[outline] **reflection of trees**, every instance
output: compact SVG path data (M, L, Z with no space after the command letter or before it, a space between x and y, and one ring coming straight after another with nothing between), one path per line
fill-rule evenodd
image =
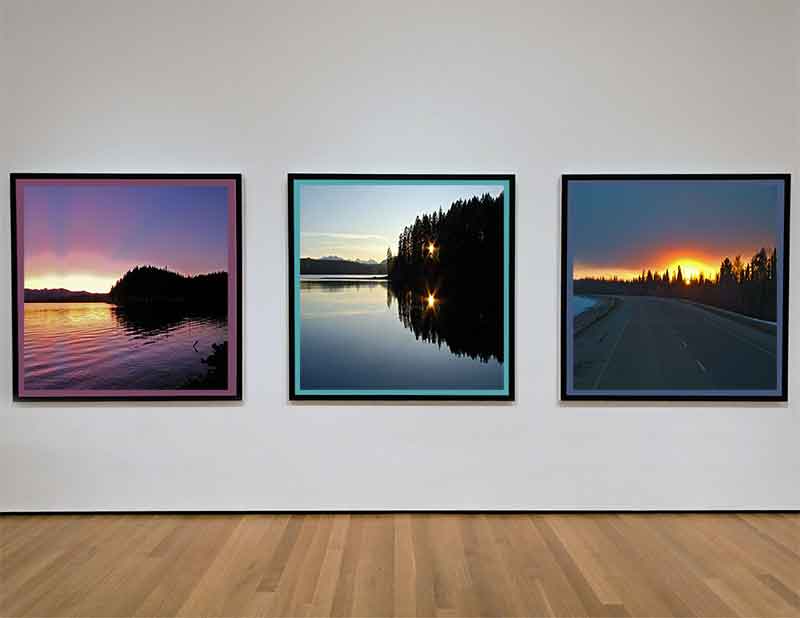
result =
M391 291L398 301L398 318L419 339L439 345L446 344L453 353L479 359L486 362L492 357L503 363L503 317L504 243L503 234L504 212L504 194L492 197L489 193L455 201L446 208L419 216L399 234L396 257L387 249L387 268Z
M138 337L151 337L167 333L188 320L199 323L206 323L224 325L227 321L226 313L208 311L204 312L190 311L183 305L156 305L152 306L140 305L125 306L111 306L111 312L118 325L128 333Z
M413 332L417 340L441 346L445 345L453 354L487 362L492 358L502 363L504 356L504 337L502 307L502 280L475 281L467 285L453 283L447 284L441 279L432 281L431 285L422 284L414 287L396 281L388 282L384 279L359 281L345 280L321 280L301 281L301 289L318 292L337 293L346 290L375 289L376 285L386 289L386 305L389 310L396 299L398 317L403 326Z
M185 326L201 326L205 325L224 326L227 322L226 312L209 309L188 311L185 304L168 304L146 305L136 304L128 306L111 306L111 313L118 326L133 340L143 340L145 344L157 341L163 337L168 338L173 331ZM202 374L187 379L179 388L204 389L227 389L228 377L227 353L228 349L227 340L219 343L212 343L212 352L207 358L200 358L201 366L207 367ZM190 338L185 345L189 350L193 347ZM195 346L194 351L200 353Z
M466 289L461 286L447 286L440 283L434 287L409 287L396 284L389 286L389 293L397 299L399 319L405 327L412 331L417 339L441 346L445 344L453 354L487 362L492 358L503 363L503 349L502 294L499 285L475 285Z

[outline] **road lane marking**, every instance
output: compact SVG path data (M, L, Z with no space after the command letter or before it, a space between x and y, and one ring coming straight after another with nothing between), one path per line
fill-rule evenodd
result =
M706 373L707 371L706 367L698 360L695 359L695 361L698 366L703 373Z

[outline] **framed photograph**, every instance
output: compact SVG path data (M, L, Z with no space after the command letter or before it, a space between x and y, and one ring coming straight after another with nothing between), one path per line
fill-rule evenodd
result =
M393 175L289 174L289 204L290 394L291 400L514 400L513 343L514 175Z
M789 221L790 179L788 174L718 174L710 175L566 175L562 177L562 225L561 400L744 401L786 401L788 380Z
M203 400L242 399L241 317L241 176L237 174L11 174L13 365L13 387L15 400Z

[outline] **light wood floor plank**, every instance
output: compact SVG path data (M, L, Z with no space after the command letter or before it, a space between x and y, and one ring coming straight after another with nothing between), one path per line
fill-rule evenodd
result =
M403 618L416 617L416 593L415 589L416 573L416 564L413 541L412 516L408 514L400 514L395 517L394 560L394 615Z
M367 516L344 516L351 518L341 563L341 567L330 615L345 618L352 615L354 596L355 577L361 550L364 522Z
M185 618L228 616L419 616L447 618L474 616L626 616L662 618L666 616L800 618L800 515L794 513L728 514L243 514L16 515L0 517L0 615L4 618L178 616Z

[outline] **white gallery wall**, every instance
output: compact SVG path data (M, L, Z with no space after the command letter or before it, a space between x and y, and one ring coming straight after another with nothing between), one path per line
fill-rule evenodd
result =
M558 403L560 211L559 174L566 172L793 172L800 192L800 10L794 1L383 2L0 1L0 287L7 301L0 304L0 510L213 509L800 509L800 313L791 312L789 405L563 405ZM244 174L244 402L231 404L12 404L8 172L240 172ZM287 172L355 172L516 173L516 298L517 401L510 405L289 404L288 399ZM792 220L791 307L800 307L800 212Z

